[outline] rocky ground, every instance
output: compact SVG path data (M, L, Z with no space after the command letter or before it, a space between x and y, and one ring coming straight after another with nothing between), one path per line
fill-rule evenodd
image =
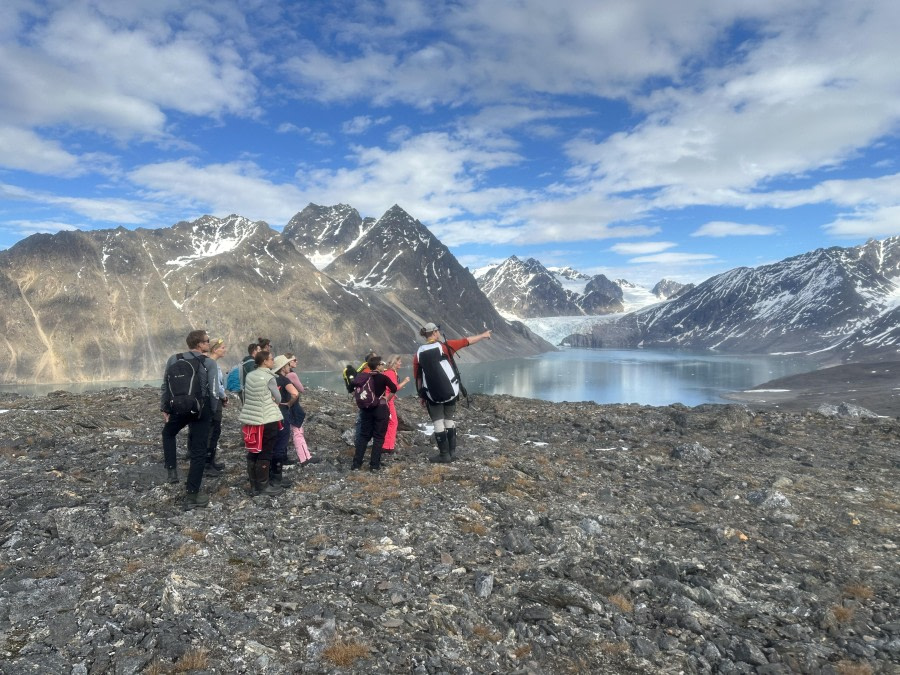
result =
M309 442L323 463L289 470L296 484L280 498L248 497L234 407L226 413L224 476L203 480L212 497L209 509L186 512L180 507L184 486L163 483L156 390L145 388L39 398L0 396L0 485L0 672L7 673L655 673L893 673L900 664L900 598L898 542L900 420L837 407L817 412L753 411L738 405L648 407L544 402L501 396L479 396L459 412L463 456L450 466L427 463L431 443L417 426L426 418L413 399L399 403L408 430L401 431L398 454L383 473L349 472L354 409L348 397L319 390L304 394Z

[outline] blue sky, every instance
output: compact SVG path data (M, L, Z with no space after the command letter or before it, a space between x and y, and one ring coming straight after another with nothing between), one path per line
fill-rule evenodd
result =
M755 266L823 246L850 246L900 233L900 40L900 4L894 0L678 0L454 0L375 0L314 2L137 0L5 0L0 12L0 249L36 232L117 227L161 227L200 216L238 214L280 228L308 203L354 205L363 216L379 217L396 202L428 227L473 269L514 254L651 285L663 277L695 282L739 265Z

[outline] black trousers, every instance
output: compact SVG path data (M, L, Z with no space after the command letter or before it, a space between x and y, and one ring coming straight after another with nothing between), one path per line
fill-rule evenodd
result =
M212 421L212 412L210 403L206 400L199 418L195 419L191 417L179 415L170 415L169 419L162 427L162 440L165 464L166 468L173 468L177 467L176 442L177 435L186 425L189 429L188 444L190 460L190 465L187 478L187 491L191 493L199 492L207 457L208 443Z
M370 467L378 469L381 465L381 457L383 445L389 422L389 409L385 402L373 408L360 410L361 421L360 432L356 439L355 452L353 463L354 468L361 468L369 439L374 439L370 460Z

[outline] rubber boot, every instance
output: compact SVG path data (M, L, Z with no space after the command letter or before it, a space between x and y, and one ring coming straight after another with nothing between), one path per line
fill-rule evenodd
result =
M447 431L437 432L434 435L439 452L439 454L429 458L429 461L435 463L448 463L452 461L450 456Z
M178 482L178 472L177 467L167 468L167 483L174 484Z
M191 493L186 493L185 504L184 503L185 510L192 510L198 508L204 508L208 506L209 500L209 496L203 493L198 492L196 493Z
M266 496L276 496L282 494L283 490L279 487L272 484L270 480L270 461L255 461L255 486L256 490L255 494Z
M283 462L280 460L273 460L271 463L269 480L271 484L278 488L287 489L292 487L293 483L283 478Z
M448 448L450 459L450 461L455 461L456 457L457 437L457 431L456 427L451 427L446 430L448 443Z
M253 459L247 458L247 469L250 485L249 492L252 497L258 494L258 490L256 480L256 463Z

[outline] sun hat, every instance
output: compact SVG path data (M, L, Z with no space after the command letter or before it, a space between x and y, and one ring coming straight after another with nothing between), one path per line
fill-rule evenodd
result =
M432 322L428 322L422 327L422 331L426 333L430 333L439 330L439 326L438 326Z
M289 363L289 359L285 355L280 355L275 358L273 368L272 366L272 371L276 373L287 364Z

